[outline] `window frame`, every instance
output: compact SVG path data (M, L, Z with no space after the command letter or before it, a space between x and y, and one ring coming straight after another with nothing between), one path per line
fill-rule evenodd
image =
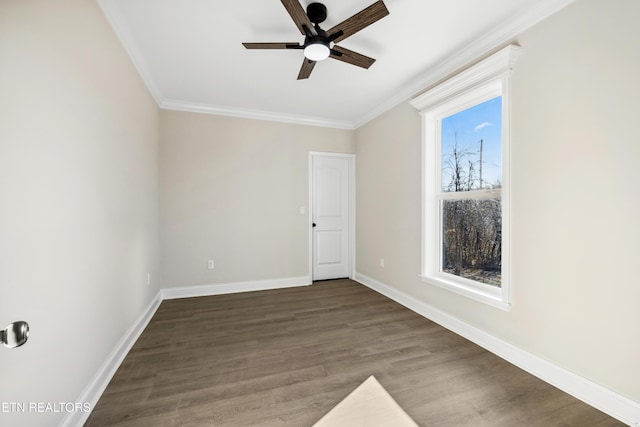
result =
M519 47L511 45L413 99L410 103L421 112L422 120L422 189L422 256L421 277L423 281L506 311L510 310L510 110L510 74L521 51ZM445 118L499 96L502 96L502 188L459 192L442 192L442 163L441 122ZM502 238L501 287L492 286L442 271L442 233L443 227L440 206L443 200L492 199L501 198L502 214Z

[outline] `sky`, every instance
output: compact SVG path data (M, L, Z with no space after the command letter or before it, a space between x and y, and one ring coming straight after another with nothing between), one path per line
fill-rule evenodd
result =
M476 178L476 189L478 184L480 139L483 140L483 149L482 174L484 188L501 180L502 114L502 97L497 97L468 109L442 119L442 156L443 168L442 182L444 188L451 180L452 169L447 167L447 161L452 157L453 149L457 139L458 153L466 153L462 161L463 169L467 172L469 160L473 162Z

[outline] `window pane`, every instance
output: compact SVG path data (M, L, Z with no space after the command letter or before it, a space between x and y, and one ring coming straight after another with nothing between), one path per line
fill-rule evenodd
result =
M447 192L497 188L501 188L502 167L502 97L497 97L442 119L442 132L441 136L442 146L442 191Z
M466 200L441 201L443 227L442 250L442 261L441 270L464 278L499 287L501 283L502 217L500 199L466 199Z

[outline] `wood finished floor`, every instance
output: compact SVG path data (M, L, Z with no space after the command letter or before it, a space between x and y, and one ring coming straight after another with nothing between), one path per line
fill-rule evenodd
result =
M163 301L150 323L125 359L94 409L85 426L310 426L372 374L420 426L619 426L623 424L549 385L483 349L377 293L349 279L316 283L308 287Z

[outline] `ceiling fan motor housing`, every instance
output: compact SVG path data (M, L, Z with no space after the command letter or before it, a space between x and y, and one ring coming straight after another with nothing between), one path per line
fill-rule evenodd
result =
M326 20L327 14L327 7L320 3L312 3L307 6L307 15L309 19L314 25L317 35L313 36L308 32L303 46L304 48L305 56L308 59L315 61L319 61L328 57L330 52L330 41L325 31L320 28L319 24Z
M326 6L320 3L315 2L311 3L307 6L307 15L310 21L315 24L319 24L325 21L327 17L327 10Z

